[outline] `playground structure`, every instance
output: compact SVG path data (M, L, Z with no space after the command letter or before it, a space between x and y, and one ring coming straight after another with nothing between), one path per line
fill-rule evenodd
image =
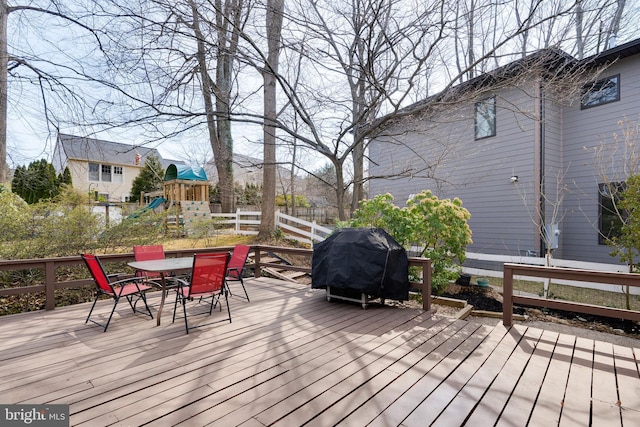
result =
M127 218L138 218L144 213L149 211L154 210L160 206L166 201L163 197L157 196L148 204L142 208L138 210L127 216Z
M180 204L186 201L192 201L209 202L209 183L204 169L195 170L186 165L180 165L170 164L165 173L163 187L163 198L171 204Z
M155 196L149 203L129 216L129 218L136 218L148 211L157 209L161 206L168 211L166 227L169 233L181 236L188 232L196 222L211 218L209 203L209 183L204 169L194 170L190 166L170 164L165 173L162 192L147 193L147 196Z
M194 170L190 166L170 164L165 173L163 187L163 198L166 209L170 211L167 220L167 232L182 236L192 230L194 223L211 218L209 203L209 183L204 169Z

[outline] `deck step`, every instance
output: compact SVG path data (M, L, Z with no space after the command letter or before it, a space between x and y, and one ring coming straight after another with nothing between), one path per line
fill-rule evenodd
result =
M295 279L302 276L299 275L292 275L290 271L285 270L277 269L273 267L264 267L261 271L266 272L276 278L287 281L292 282L298 283L299 282ZM302 273L303 276L306 273ZM298 272L292 272L295 273L300 273Z

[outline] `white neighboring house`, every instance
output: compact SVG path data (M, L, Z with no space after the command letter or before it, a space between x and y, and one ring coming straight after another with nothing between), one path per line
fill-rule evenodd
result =
M65 167L69 168L72 179L73 187L81 191L92 192L97 192L101 198L109 202L125 202L129 200L133 180L137 177L149 156L156 156L161 162L165 169L171 163L184 163L179 161L165 160L156 149L96 139L64 134L59 134L53 156L53 165L58 174L64 171Z

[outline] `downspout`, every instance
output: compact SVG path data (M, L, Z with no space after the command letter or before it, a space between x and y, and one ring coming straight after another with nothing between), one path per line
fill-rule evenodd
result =
M543 249L546 250L546 244L542 235L546 222L546 215L545 196L546 192L545 183L545 167L546 161L545 157L546 137L546 128L545 123L546 117L545 92L541 81L539 90L540 92L539 100L540 104L540 119L539 123L540 131L540 179L539 183L540 191L540 230L538 234L540 241L540 253L542 253Z
M533 189L534 193L532 202L536 204L534 210L535 215L534 219L535 235L533 241L534 248L541 257L544 246L544 241L542 235L542 231L544 228L544 210L545 206L544 199L544 187L545 131L544 121L545 117L544 90L541 79L536 89L536 93L535 97L537 101L534 105L534 111L537 122L537 126L534 127L534 155L533 160L534 164L533 168Z

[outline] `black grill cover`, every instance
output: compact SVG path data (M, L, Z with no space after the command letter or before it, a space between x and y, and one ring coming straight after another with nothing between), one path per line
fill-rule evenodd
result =
M404 301L408 300L409 285L408 274L408 259L405 249L399 244L385 231L379 228L344 228L336 231L325 240L315 244L312 259L312 288L324 288L328 286L345 289L350 289L376 297Z

